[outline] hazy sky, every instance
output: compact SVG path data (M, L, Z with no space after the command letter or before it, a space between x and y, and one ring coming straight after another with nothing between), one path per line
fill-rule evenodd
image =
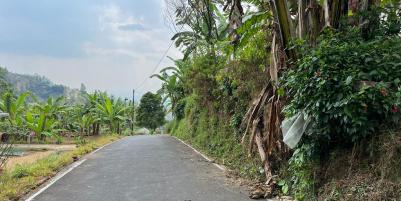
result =
M62 84L78 89L81 83L85 84L88 90L101 89L122 97L130 97L132 89L137 87L148 77L171 42L170 38L174 34L168 27L163 17L164 5L164 0L46 0L0 0L0 66L6 67L10 71L19 73L44 75L57 84ZM155 79L148 79L138 91L141 93L159 88L160 82ZM173 47L167 55L177 58L181 57L179 51ZM166 57L159 69L172 63Z

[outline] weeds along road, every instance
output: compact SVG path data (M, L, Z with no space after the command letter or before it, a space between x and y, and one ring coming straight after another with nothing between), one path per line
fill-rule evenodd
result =
M166 136L134 136L127 137L112 144L87 157L86 161L74 169L37 196L32 200L39 201L160 201L238 201L249 200L246 191L229 183L221 170L216 167L197 154L193 150L172 137Z

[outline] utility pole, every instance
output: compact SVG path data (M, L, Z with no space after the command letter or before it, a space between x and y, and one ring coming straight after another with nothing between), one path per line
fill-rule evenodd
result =
M132 107L133 111L131 112L133 112L132 119L132 124L131 131L132 129L132 134L134 134L135 117L135 89L133 89L132 105L133 109Z

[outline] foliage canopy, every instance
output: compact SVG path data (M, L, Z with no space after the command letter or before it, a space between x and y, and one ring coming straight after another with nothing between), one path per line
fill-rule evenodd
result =
M165 123L165 114L164 109L162 103L162 99L160 95L154 94L150 92L147 92L147 93L143 95L140 101L140 103L138 107L137 122L138 126L144 127L152 130L153 131L157 128L161 126Z

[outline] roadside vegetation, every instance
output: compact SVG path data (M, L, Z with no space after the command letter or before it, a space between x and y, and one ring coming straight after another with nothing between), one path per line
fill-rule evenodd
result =
M237 174L264 182L262 194L254 197L273 197L279 195L290 195L299 200L401 200L400 185L400 146L399 139L401 96L401 40L400 36L401 22L401 9L399 1L371 1L365 0L329 1L283 1L233 0L229 1L167 0L167 15L178 32L172 39L183 52L184 58L174 58L175 66L167 67L154 76L164 82L159 92L174 119L168 123L169 133L191 143L233 170ZM282 121L301 114L307 126L300 141L292 150L283 142Z
M0 124L1 130L10 138L9 141L17 142L46 143L50 140L54 140L58 143L62 143L63 137L72 136L77 140L86 136L97 135L104 133L128 134L133 132L134 127L133 118L132 118L134 107L131 102L110 96L107 93L98 91L93 93L82 92L81 96L85 99L82 103L67 103L64 97L58 97L56 98L50 97L45 101L37 100L35 96L28 92L16 95L12 91L8 90L1 95L0 104L0 110L8 115L1 120Z
M10 170L6 169L0 176L0 200L17 200L49 179L65 166L71 164L73 161L82 156L93 151L98 148L113 141L118 139L119 135L104 135L94 140L84 144L72 151L55 153L50 155L31 164L26 164L18 165L14 168Z
M118 139L123 135L133 135L138 128L134 121L136 108L132 102L111 96L105 92L96 91L89 94L82 86L78 97L73 98L80 101L72 101L72 97L47 97L47 99L37 98L34 92L15 92L13 84L4 79L4 74L0 74L0 117L0 200L17 200L46 181L67 165L77 160L82 156L106 144ZM164 122L164 112L158 95L153 95L157 98L152 103L160 105L157 115L159 121L151 125L141 125L153 130ZM26 162L19 158L26 158ZM10 161L12 165L5 165ZM141 115L140 119L147 115ZM153 112L151 107L148 111ZM66 149L62 147L73 147ZM146 101L140 105L146 104Z

